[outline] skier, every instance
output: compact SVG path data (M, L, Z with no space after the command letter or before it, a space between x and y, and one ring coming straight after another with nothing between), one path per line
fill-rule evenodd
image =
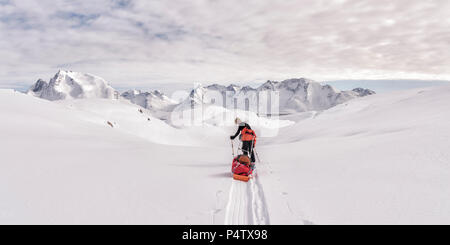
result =
M255 157L253 149L255 147L256 139L256 135L255 133L247 123L243 122L238 118L235 119L235 124L239 126L237 131L234 136L230 136L230 139L233 140L240 134L240 139L243 143L242 145L242 149L243 153L251 158L251 166L254 167L255 159Z

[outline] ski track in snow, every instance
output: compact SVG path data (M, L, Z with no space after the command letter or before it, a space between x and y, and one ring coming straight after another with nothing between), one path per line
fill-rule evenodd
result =
M259 181L257 176L254 176L248 183L236 180L232 180L232 183L229 194L229 198L226 210L225 219L225 225L269 225L270 223L269 216L261 183Z

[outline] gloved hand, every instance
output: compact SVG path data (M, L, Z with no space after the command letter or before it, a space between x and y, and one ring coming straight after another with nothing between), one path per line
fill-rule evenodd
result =
M231 138L229 139L234 140L234 137L232 136L229 137Z

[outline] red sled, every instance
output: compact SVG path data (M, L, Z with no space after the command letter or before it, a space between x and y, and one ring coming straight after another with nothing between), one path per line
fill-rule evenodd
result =
M247 182L251 179L250 178L249 176L241 175L233 174L233 179L245 182Z
M253 169L249 160L248 156L244 155L239 155L233 159L232 167L233 179L241 181L248 182L251 177L253 173Z

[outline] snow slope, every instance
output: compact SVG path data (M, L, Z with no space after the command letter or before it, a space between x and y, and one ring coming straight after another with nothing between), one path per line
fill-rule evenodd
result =
M282 126L275 137L259 138L256 149L261 162L257 163L257 176L249 183L237 182L231 179L230 168L232 157L228 136L236 129L230 126L217 106L211 106L205 114L206 124L181 127L171 127L142 108L123 99L115 100L102 99L64 100L53 102L9 90L0 90L0 134L3 138L0 142L0 224L450 224L450 188L450 154L447 149L450 144L450 87L437 87L374 95L351 100L325 111L299 113L281 117L288 120L278 124L268 119L255 119L267 123L255 130ZM247 113L248 119L257 115Z
M270 164L270 171L263 179L272 222L278 224L307 223L312 222L318 224L450 224L450 218L450 179L450 154L448 150L450 145L450 86L389 93L357 99L301 120L294 125L280 129L279 136L266 142L264 147L259 149L262 158Z
M0 109L2 117L0 124L0 154L2 158L0 165L0 224L194 224L223 223L219 218L226 204L226 194L230 178L222 175L228 174L228 164L223 160L230 158L228 149L204 145L200 147L165 145L152 143L145 135L139 137L127 131L132 117L128 114L127 121L117 121L114 128L108 125L107 121L114 121L113 116L123 110L127 113L136 115L134 125L139 126L139 120L155 130L160 130L170 136L169 129L162 128L163 123L154 118L150 124L138 111L138 107L129 103L124 105L106 103L121 103L113 100L94 101L88 100L75 100L73 105L56 103L40 99L10 90L0 90ZM197 141L194 139L184 144L195 145ZM96 110L95 103L103 115ZM110 107L110 111L104 110Z

